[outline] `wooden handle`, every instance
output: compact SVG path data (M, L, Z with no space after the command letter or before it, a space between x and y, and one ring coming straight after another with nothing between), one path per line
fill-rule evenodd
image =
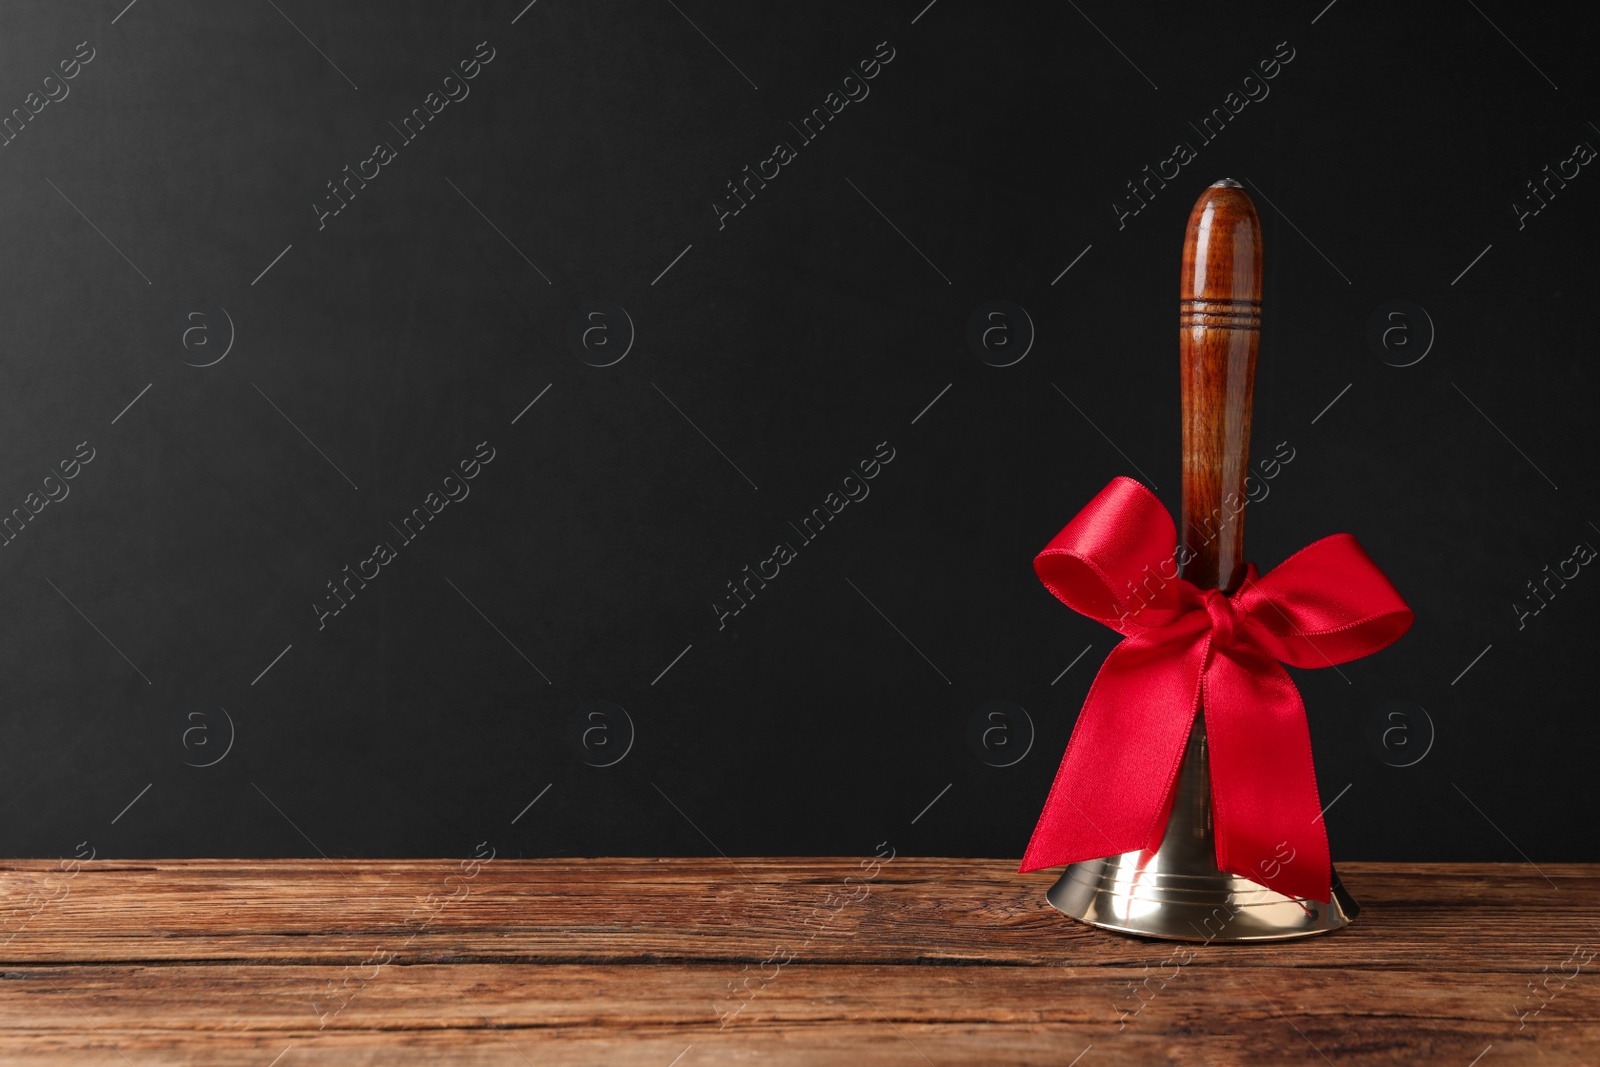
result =
M1180 563L1182 576L1199 587L1232 592L1244 575L1243 538L1254 378L1259 336L1262 265L1261 223L1252 200L1238 183L1225 178L1204 190L1189 218L1183 251L1180 290L1180 353L1183 433L1182 525Z

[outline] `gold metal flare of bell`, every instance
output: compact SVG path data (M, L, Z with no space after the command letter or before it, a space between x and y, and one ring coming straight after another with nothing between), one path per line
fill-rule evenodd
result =
M1260 941L1290 939L1327 932L1349 925L1360 909L1333 873L1331 904L1283 895L1242 876L1220 871L1216 865L1211 813L1210 780L1203 716L1196 717L1176 783L1171 811L1161 845L1154 851L1141 850L1069 865L1047 895L1050 904L1067 915L1096 927L1133 935L1191 941Z

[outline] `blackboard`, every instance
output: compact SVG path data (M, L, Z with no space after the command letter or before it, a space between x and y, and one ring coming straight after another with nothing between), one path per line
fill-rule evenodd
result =
M1243 181L1261 210L1269 243L1253 453L1291 458L1249 510L1247 552L1265 568L1331 531L1353 532L1416 609L1416 627L1393 648L1335 671L1299 671L1335 859L1594 860L1582 823L1595 738L1591 665L1600 582L1584 559L1600 541L1592 420L1598 362L1585 310L1596 287L1592 16L1474 5L1424 12L1352 1L1155 12L1115 4L589 2L13 2L0 11L0 233L6 346L0 363L1 673L0 846L8 855L195 856L456 856L491 837L502 855L862 853L1020 856L1090 681L1116 636L1051 599L1032 573L1032 555L1113 476L1137 476L1176 509L1179 457L1175 287L1184 220L1199 190L1221 176Z

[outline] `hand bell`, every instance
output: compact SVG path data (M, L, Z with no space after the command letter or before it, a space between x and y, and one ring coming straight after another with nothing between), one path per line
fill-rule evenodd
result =
M1180 358L1183 432L1182 577L1197 587L1231 593L1244 577L1243 532L1255 368L1259 341L1262 277L1261 219L1240 183L1225 178L1204 190L1190 215L1183 251L1180 287ZM1331 902L1287 896L1217 867L1203 701L1191 731L1171 797L1165 832L1158 847L1069 864L1046 896L1063 913L1094 926L1135 935L1202 942L1280 940L1327 932L1347 925L1360 909L1333 874Z

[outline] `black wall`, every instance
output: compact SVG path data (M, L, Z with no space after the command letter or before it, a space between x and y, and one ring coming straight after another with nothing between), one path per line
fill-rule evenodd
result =
M486 837L505 855L867 853L887 838L903 853L1020 857L1090 681L1116 636L1055 602L1033 577L1032 555L1114 475L1141 476L1175 509L1180 478L1175 291L1184 220L1201 188L1223 175L1246 181L1264 216L1268 268L1253 452L1294 454L1249 513L1248 554L1265 568L1327 532L1354 532L1417 611L1415 628L1390 650L1335 671L1300 671L1335 858L1590 860L1598 572L1586 565L1534 616L1525 583L1600 540L1593 430L1599 174L1573 146L1600 146L1590 23L1497 3L1429 11L1348 0L1177 12L1116 5L638 3L96 2L7 4L0 12L0 109L23 108L0 152L0 510L39 508L0 550L0 850L13 855L279 855L464 855ZM811 544L790 528L874 454L891 457ZM784 540L797 554L742 612L720 620L714 603ZM874 75L809 144L792 127L875 54ZM725 185L783 141L795 154L736 216ZM1170 157L1180 141L1197 154L1135 214L1125 184ZM1033 340L1015 309L975 352L968 322L994 299L1025 309ZM456 494L409 544L390 525L446 489ZM346 566L378 572L336 616L326 585ZM1236 91L1256 95L1208 142L1193 126ZM455 95L408 143L394 126L446 88ZM326 185L350 166L372 176L336 214ZM1523 187L1547 166L1577 171L1538 206ZM445 478L476 453L492 457L469 482Z

